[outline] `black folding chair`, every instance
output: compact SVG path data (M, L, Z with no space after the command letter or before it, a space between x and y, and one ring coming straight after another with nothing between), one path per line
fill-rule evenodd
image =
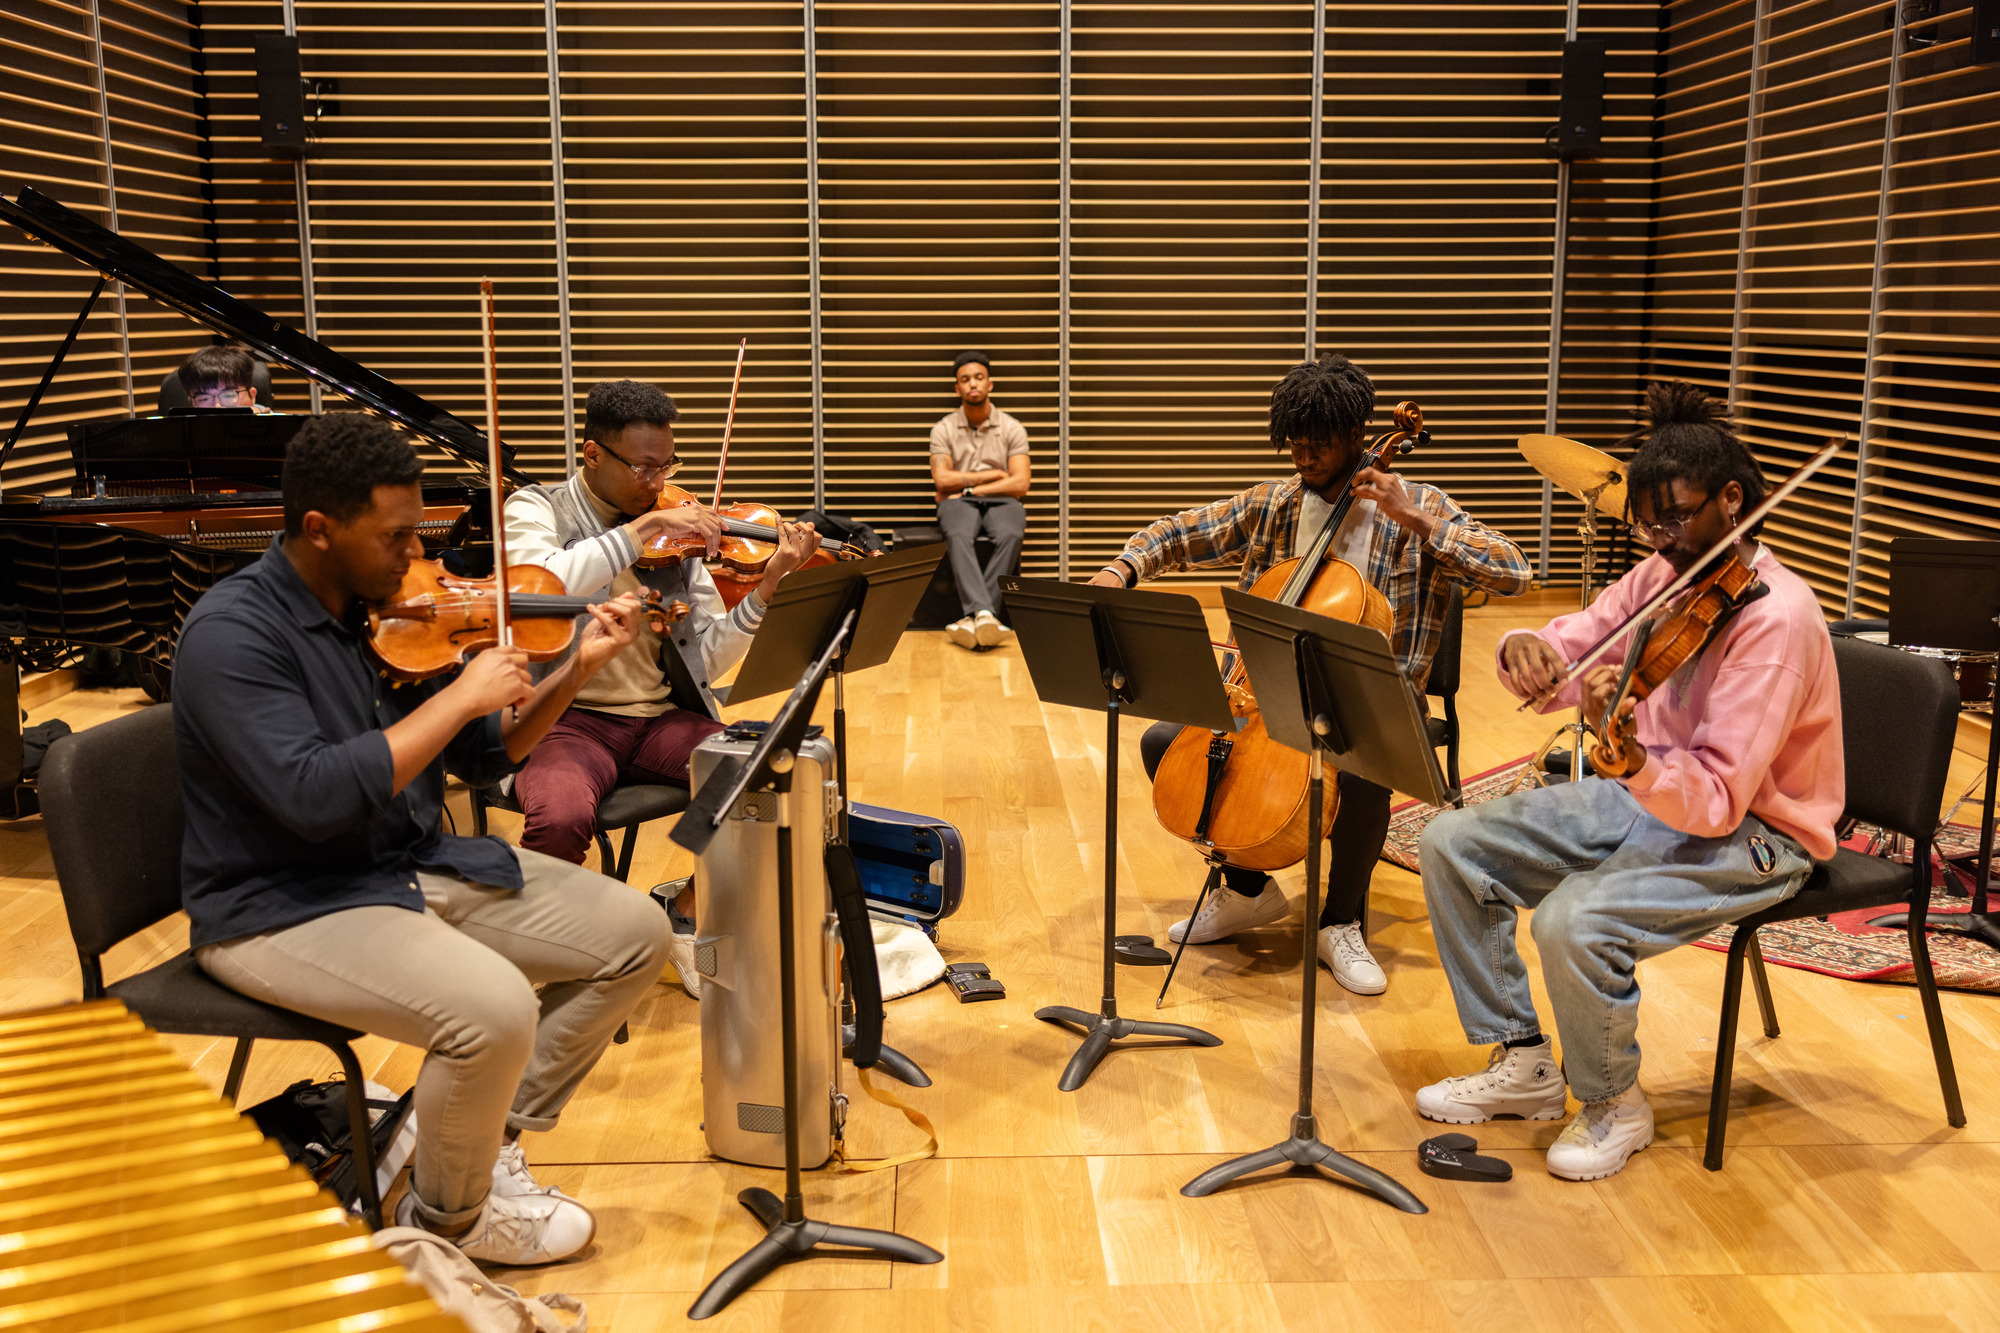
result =
M1426 685L1425 694L1443 700L1444 718L1427 717L1428 736L1432 747L1446 749L1446 773L1456 805L1462 808L1464 803L1459 765L1460 726L1455 700L1461 684L1464 594L1462 589L1453 584L1440 640Z
M1858 639L1835 637L1833 644L1841 697L1847 816L1905 835L1913 846L1910 865L1841 849L1814 870L1801 890L1788 900L1738 921L1727 958L1704 1166L1721 1170L1745 964L1748 959L1767 1037L1779 1037L1779 1027L1755 933L1772 923L1911 902L1909 943L1949 1125L1962 1128L1966 1122L1923 927L1931 885L1932 844L1953 747L1959 701L1957 682L1945 664Z
M172 705L162 703L61 739L49 750L38 779L44 819L65 908L82 967L84 999L116 998L158 1032L236 1039L223 1095L236 1101L254 1040L311 1041L328 1047L342 1065L361 1208L370 1227L382 1226L362 1068L350 1044L360 1032L250 999L208 977L187 950L158 966L105 985L101 958L112 946L181 910L183 811L174 746Z

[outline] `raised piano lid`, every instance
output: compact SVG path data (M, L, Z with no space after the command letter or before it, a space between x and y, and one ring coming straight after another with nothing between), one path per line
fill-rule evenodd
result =
M299 332L24 184L0 185L0 216L36 239L261 354L267 360L285 364L442 447L483 476L487 466L486 434L467 422ZM529 484L532 480L503 460L504 476L518 485ZM503 443L503 459L511 459L512 449Z

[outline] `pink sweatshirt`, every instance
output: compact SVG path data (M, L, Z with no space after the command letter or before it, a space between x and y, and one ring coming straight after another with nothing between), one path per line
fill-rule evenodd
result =
M1795 839L1816 859L1829 859L1835 851L1834 827L1844 808L1844 774L1839 687L1825 618L1809 586L1760 545L1753 567L1770 591L1741 611L1704 653L1636 706L1637 737L1648 753L1647 762L1624 782L1642 807L1665 824L1693 836L1722 837L1736 830L1747 812ZM1654 554L1604 591L1590 609L1555 619L1538 634L1565 660L1573 660L1673 578L1672 566ZM1578 706L1581 685L1574 682L1542 711ZM1623 661L1625 640L1600 659L1615 668Z

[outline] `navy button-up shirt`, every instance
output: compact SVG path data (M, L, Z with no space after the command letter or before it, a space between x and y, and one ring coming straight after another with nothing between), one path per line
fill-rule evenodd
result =
M393 761L384 731L445 687L450 677L402 686L381 678L367 648L364 624L345 624L328 613L275 541L258 562L217 584L196 603L182 630L173 668L176 744L186 817L182 857L183 895L195 948L293 925L345 909L375 904L424 910L414 872L426 867L495 887L519 888L523 881L513 849L499 839L443 836L440 826L445 769L477 785L491 785L516 767L506 754L497 712L468 724L415 780L393 795Z

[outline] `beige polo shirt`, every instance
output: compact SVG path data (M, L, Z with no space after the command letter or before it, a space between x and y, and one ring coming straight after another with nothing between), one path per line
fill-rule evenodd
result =
M1017 419L994 406L984 422L975 428L968 421L962 408L944 417L932 428L930 454L947 456L954 471L967 472L994 469L1006 471L1010 457L1029 455L1028 437Z

